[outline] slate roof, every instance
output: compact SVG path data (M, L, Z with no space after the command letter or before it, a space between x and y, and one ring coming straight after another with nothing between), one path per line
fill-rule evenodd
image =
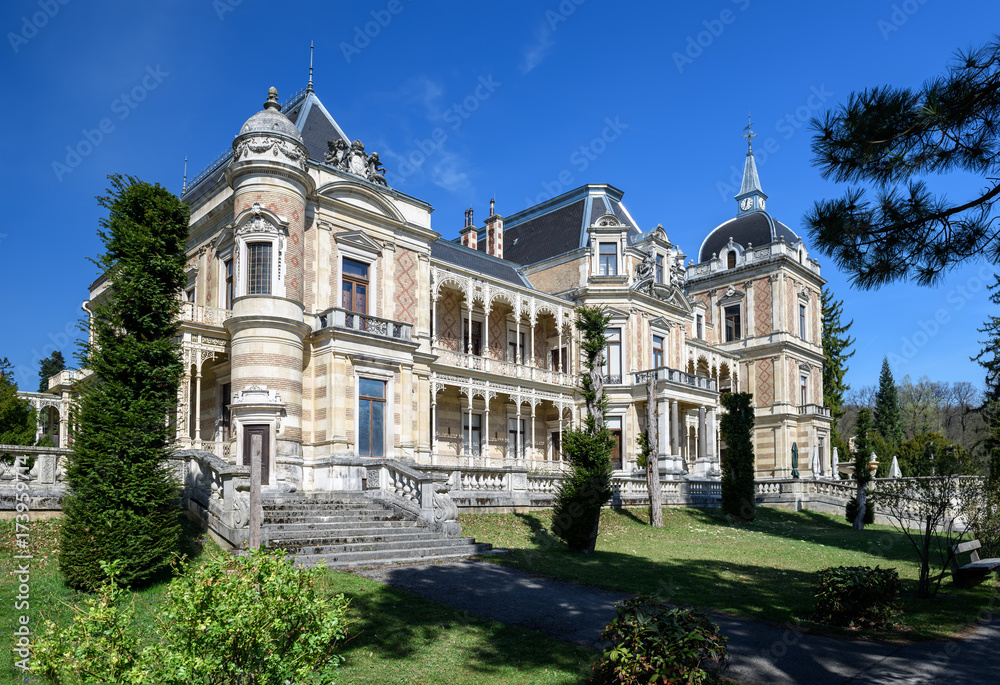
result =
M431 244L431 258L496 279L508 282L519 286L532 287L530 283L518 271L519 265L508 260L502 260L452 241L440 239Z
M795 243L800 239L789 227L771 217L767 212L757 211L725 222L713 230L705 239L699 251L698 263L710 260L715 255L720 254L731 238L744 249L750 244L757 248L779 240L782 236L789 243Z
M589 240L587 229L604 214L612 213L628 227L628 235L630 239L641 232L621 202L622 191L608 184L587 184L540 204L529 208L504 219L504 257L520 264L532 264L586 246Z

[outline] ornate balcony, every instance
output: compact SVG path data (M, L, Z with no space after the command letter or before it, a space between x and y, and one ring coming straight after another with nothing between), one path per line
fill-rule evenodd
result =
M408 342L412 340L412 325L408 323L395 321L374 316L350 311L340 308L331 308L319 316L320 328L330 327L354 331L376 337Z
M437 347L433 350L438 356L437 362L444 365L498 375L512 379L531 380L569 387L574 387L575 379L572 374L541 368L533 364L519 364L514 362L476 355L467 354Z
M715 392L717 389L717 383L716 379L703 376L693 375L679 370L666 367L660 367L655 369L638 372L634 374L635 378L635 384L641 384L646 382L650 376L658 380L663 380L672 383Z
M798 411L799 415L813 415L825 417L831 417L831 411L829 407L810 404L798 406Z
M226 320L232 316L232 310L221 308L201 305L188 301L181 302L180 319L182 322L209 325L221 328Z

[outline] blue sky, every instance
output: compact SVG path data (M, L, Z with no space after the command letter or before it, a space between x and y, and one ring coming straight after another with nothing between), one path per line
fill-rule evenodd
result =
M0 22L5 37L0 52L6 95L0 169L7 216L0 226L0 255L8 289L1 308L0 354L15 363L21 388L36 389L37 360L57 348L72 355L80 306L97 271L88 260L102 249L95 233L107 174L122 172L180 191L185 154L190 178L227 149L243 121L260 108L272 84L282 101L307 84L310 41L315 41L315 90L346 133L382 156L390 185L432 204L432 226L446 237L456 236L469 205L484 219L491 196L505 215L586 182L608 182L624 190L626 207L644 230L662 222L672 240L693 256L709 230L735 215L748 109L756 123L755 152L769 212L798 232L812 201L841 194L812 167L807 118L845 100L851 92L879 84L916 85L942 71L956 49L983 44L1000 24L996 2L945 3L940 0L809 2L750 0L612 3L593 0L487 3L380 0L373 2L266 2L262 0L87 2L80 0L7 0ZM982 383L981 369L967 359L978 350L976 329L989 313L985 284L993 281L991 265L971 264L952 272L937 289L902 284L867 293L851 290L848 279L819 254L824 276L844 305L858 343L847 380L855 387L876 382L883 355L891 355L894 375ZM957 176L931 182L954 199L970 198L984 182Z

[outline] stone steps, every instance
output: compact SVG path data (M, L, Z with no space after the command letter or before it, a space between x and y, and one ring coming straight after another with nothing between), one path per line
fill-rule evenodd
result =
M448 537L418 521L416 516L399 510L384 502L352 494L326 496L322 499L288 498L264 502L263 526L268 548L285 549L299 563L310 566L322 562L331 567L344 568L465 557L489 551L493 547L470 538Z

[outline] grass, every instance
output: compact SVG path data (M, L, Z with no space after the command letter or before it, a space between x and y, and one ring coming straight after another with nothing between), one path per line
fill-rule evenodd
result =
M945 638L956 635L976 620L978 612L995 602L996 583L992 580L972 589L958 590L946 577L936 598L922 601L914 596L920 567L915 550L904 535L888 526L868 526L863 532L854 531L843 518L812 512L788 512L759 506L755 520L749 524L731 525L719 510L665 508L663 529L648 527L646 509L604 510L596 553L588 556L572 555L550 535L551 510L521 514L461 514L463 534L511 551L507 554L489 556L491 561L554 577L625 592L657 594L671 602L763 620L834 630L810 624L817 571L825 567L867 565L897 568L903 583L904 626L880 637L909 640Z
M347 658L337 677L337 683L515 683L581 683L598 653L521 628L507 626L350 574L328 571L323 581L330 594L342 592L351 599L352 637L340 651ZM46 619L65 626L72 620L74 606L81 605L86 596L66 587L58 570L57 556L59 520L31 521L30 626L40 632ZM166 582L132 593L135 606L135 630L145 639L156 640L157 628L156 613L165 600ZM5 607L12 606L19 582L9 573L15 566L14 523L0 520L0 596ZM0 683L23 683L23 674L15 668L10 640L20 611L4 610L0 615L0 631L6 636L0 654ZM211 541L199 540L190 551L195 560L203 553L220 551Z

